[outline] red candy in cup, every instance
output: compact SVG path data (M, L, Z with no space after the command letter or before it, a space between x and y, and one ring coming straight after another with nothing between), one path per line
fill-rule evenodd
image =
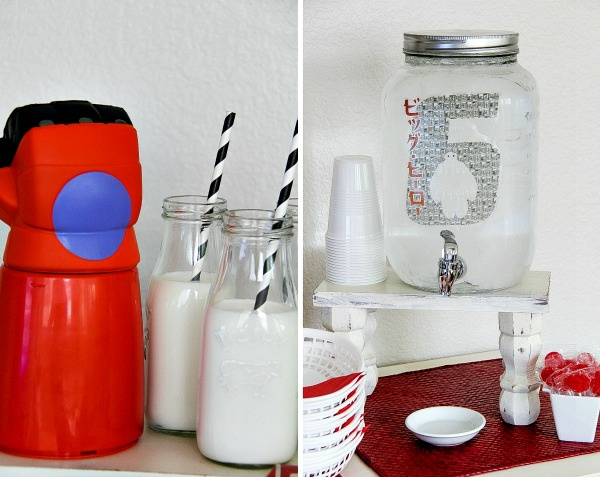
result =
M562 355L558 352L551 352L546 355L546 356L544 361L545 365L550 367L557 368L561 367L563 366L565 361Z
M582 393L589 389L591 382L590 378L586 374L582 373L575 373L566 375L564 381L564 385L567 389L572 391L576 393Z
M558 394L592 396L600 396L600 364L591 353L583 352L578 354L574 357L565 358L560 352L554 351L547 354L544 359L544 365L540 372L540 379L550 388L551 392Z
M600 370L595 372L594 377L592 380L590 388L591 393L596 396L600 396Z

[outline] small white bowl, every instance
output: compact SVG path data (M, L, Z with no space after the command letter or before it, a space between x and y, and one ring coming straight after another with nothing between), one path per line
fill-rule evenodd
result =
M414 412L406 418L405 423L409 430L420 439L431 444L438 446L455 446L463 443L475 437L485 425L486 421L483 415L473 410L465 408L452 406L440 406L422 409Z

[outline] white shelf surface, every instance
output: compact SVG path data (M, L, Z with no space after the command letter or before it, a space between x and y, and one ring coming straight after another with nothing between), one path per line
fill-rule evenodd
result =
M546 313L548 309L550 278L550 272L528 271L519 284L504 290L475 294L464 294L454 293L450 296L442 296L436 293L420 290L403 283L389 267L386 280L378 284L362 286L353 286L337 285L324 281L318 286L313 295L313 305L320 307L337 307L383 309L405 309L439 311L486 311L528 313Z
M129 449L113 455L86 459L66 460L53 460L26 458L0 453L0 476L13 477L79 477L177 477L190 475L208 477L265 477L273 469L267 467L252 469L223 465L209 460L202 456L198 449L195 438L173 436L159 433L145 427L144 432L137 444ZM297 457L293 457L288 464L297 465Z

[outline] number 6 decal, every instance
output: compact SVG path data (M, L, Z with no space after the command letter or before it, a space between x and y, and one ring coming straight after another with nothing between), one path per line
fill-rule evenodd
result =
M408 216L417 223L427 225L453 225L478 223L489 217L495 208L500 170L500 154L481 131L494 126L493 118L497 118L499 93L481 93L440 96L432 96L422 100L418 98L404 101L405 111L410 128L407 140L409 158L406 203Z

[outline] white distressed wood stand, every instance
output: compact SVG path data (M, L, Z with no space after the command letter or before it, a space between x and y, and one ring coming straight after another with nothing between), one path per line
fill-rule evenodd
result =
M519 284L509 289L481 294L444 296L415 289L401 282L392 270L388 268L388 277L383 283L366 286L342 286L323 281L314 292L313 299L314 306L323 307L322 320L325 328L343 335L362 350L365 361L368 394L372 393L377 383L377 359L373 344L373 340L377 324L375 310L382 309L482 312L498 312L500 334L499 347L504 366L504 372L500 378L500 412L506 422L515 425L527 425L536 421L540 411L539 392L540 386L535 376L534 368L541 350L542 315L548 311L550 272L529 271Z

